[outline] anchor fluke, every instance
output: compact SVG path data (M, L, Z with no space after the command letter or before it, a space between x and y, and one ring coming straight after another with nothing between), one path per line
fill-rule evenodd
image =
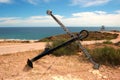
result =
M100 65L101 64L96 64L98 63L94 64L93 69L99 69Z
M27 64L29 67L33 68L33 64L31 60L28 59Z

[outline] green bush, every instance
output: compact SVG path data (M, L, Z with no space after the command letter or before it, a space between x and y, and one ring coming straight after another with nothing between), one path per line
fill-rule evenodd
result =
M74 42L72 43L60 48L60 49L57 50L52 53L53 55L58 56L71 55L72 55L76 54L79 48L77 44L77 43ZM53 45L46 45L49 46L49 48L53 48L65 42L67 40L55 40L57 41L53 41L52 44Z
M104 40L103 44L111 44L113 43L109 40L105 41Z
M101 64L115 66L120 65L120 49L115 49L112 47L108 47L106 46L102 48L95 48L94 50L90 50L92 54L92 56L96 61L97 62Z

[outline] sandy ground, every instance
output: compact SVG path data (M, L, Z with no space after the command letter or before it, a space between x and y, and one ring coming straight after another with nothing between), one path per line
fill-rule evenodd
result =
M41 42L37 43L15 43L7 44L9 43L5 44L6 43L2 44L1 43L0 50L0 55L12 53L21 52L28 51L37 50L41 50L45 48L46 43L44 42Z
M1 43L0 46L0 80L120 80L120 67L113 68L102 65L99 70L93 70L92 67L93 65L88 61L87 61L80 52L79 55L72 56L68 57L68 56L57 57L50 55L46 56L35 62L34 63L34 67L35 68L31 69L26 66L26 62L28 58L32 58L41 52L41 50L43 50L46 44L46 43L41 42L39 43ZM119 35L117 39L111 40L114 42L120 41L120 32ZM82 44L88 44L86 43L92 44L97 42L95 41L91 42L82 42ZM13 54L14 53L16 54Z
M96 70L92 69L92 67L93 65L84 58L81 54L73 56L65 56L57 57L50 55L44 57L33 63L34 64L34 68L32 69L26 66L26 62L28 58L31 58L36 55L40 53L42 51L27 51L29 52L24 52L13 54L8 54L0 56L0 80L120 80L120 67L114 68L109 67L102 65L99 70Z
M119 34L117 38L112 40L110 40L114 43L116 43L120 41L120 32L108 32L114 34L116 34L114 33Z

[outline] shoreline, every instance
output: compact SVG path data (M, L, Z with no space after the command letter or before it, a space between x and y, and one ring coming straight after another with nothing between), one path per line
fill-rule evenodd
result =
M48 38L46 37L42 37L44 38L36 39L21 39L17 38L19 39L13 38L0 38L0 42L5 42L3 41L10 42L15 42L13 41L18 42L36 42L45 38ZM120 31L118 30L110 30L108 31L98 31L97 32L106 33L120 33ZM53 37L57 35L51 35L52 36L48 36L48 37L52 37L53 36ZM67 34L65 33L63 34L58 34L58 35L62 35ZM97 31L90 31L91 32L95 32ZM74 31L73 33L75 33Z
M4 39L4 38L0 38L0 42L4 42L4 41L11 41L12 42L12 41L24 42L24 41L30 41L31 42L33 41L33 42L36 42L36 41L42 40L42 39L47 38L47 37L45 37L41 39L15 39L14 38L12 39L12 38L9 39L9 38ZM119 34L120 33L120 31L117 31L117 30L110 30L110 31L97 31L97 32L101 32L101 33L111 33L111 34ZM66 33L63 34L58 34L58 35L64 35L65 34L66 35ZM49 36L48 37L53 37L57 35ZM96 31L92 31L92 32L96 32ZM73 33L75 33L74 31ZM91 32L91 31L90 31Z
M29 39L31 40L23 39L0 39L0 42L22 42L20 43L24 42L22 43L27 42L25 43L31 42L29 43L33 42L36 42L40 40L33 40Z

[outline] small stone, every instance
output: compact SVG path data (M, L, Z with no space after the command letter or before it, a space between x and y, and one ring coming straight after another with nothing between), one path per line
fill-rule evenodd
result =
M105 79L109 78L106 76L101 77L104 79Z
M99 74L99 77L102 77L102 74Z

